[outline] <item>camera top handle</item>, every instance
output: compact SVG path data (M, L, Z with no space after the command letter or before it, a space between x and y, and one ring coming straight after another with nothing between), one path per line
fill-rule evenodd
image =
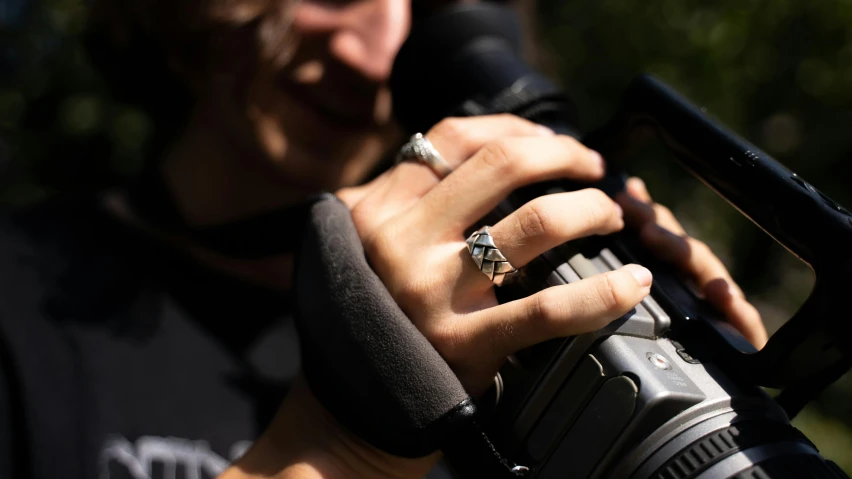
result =
M847 286L852 274L852 214L772 158L710 118L663 82L645 74L634 80L626 92L617 114L608 124L586 137L586 143L600 151L610 161L618 163L633 146L630 140L636 128L651 128L682 165L815 271L816 281L812 293L796 314L776 332L761 351L750 353L741 352L702 321L690 321L677 325L680 335L697 335L713 354L713 359L738 371L760 385L775 388L799 388L810 391L810 397L849 369L852 356L852 341L847 340L852 329L846 304Z

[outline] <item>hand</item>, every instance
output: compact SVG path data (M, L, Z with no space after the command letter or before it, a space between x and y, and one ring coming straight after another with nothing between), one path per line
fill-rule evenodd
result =
M757 348L762 348L767 341L767 333L757 310L745 299L745 295L733 279L724 265L705 243L688 236L670 210L664 206L653 202L642 180L632 177L627 183L626 193L616 199L623 208L628 225L638 230L641 241L661 259L672 263L691 278L699 288L706 300L723 313L728 321L735 327Z
M571 284L549 288L531 296L501 305L497 302L491 281L479 270L468 253L464 240L466 230L483 226L481 219L517 187L558 177L590 182L601 178L605 170L601 156L568 137L557 136L523 120L508 115L446 120L425 135L456 170L441 182L430 169L416 162L402 163L363 189L342 194L349 202L369 260L401 308L443 356L472 395L483 393L508 354L548 339L594 331L625 314L648 294L652 275L643 267L632 265ZM513 266L520 268L544 252L567 241L590 235L614 233L623 227L621 208L598 189L585 190L544 196L531 201L490 228L495 243Z
M422 478L427 474L439 457L437 452L425 458L405 459L393 456L374 448L345 429L320 405L302 378L298 377L268 428L253 444L245 454L220 475L218 479L346 479L355 477L364 479L411 478Z
M370 261L402 309L454 369L469 392L475 396L484 391L508 354L547 339L596 330L630 310L649 293L651 278L649 271L634 265L565 286L554 287L524 299L498 306L490 280L479 271L467 251L463 233L516 188L533 182L560 177L589 181L601 178L604 170L601 156L574 141L515 117L499 116L445 120L426 135L456 170L441 182L430 169L418 163L401 163L366 186L339 191L339 196L349 204ZM375 449L353 437L323 410L305 387L295 386L272 425L241 460L225 473L224 478L266 477L299 478L378 477L422 478L435 462L438 455L415 459L396 458ZM623 228L621 208L597 189L538 197L492 227L493 239L512 264L519 268L546 250L571 239L594 234L607 234Z

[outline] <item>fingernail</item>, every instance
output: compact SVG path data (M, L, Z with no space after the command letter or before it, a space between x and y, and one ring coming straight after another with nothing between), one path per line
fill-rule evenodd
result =
M645 201L645 198L649 196L646 185L643 180L637 177L633 177L628 180L627 185L627 189L630 194L640 200Z
M652 282L652 276L651 272L647 269L639 265L634 264L630 264L625 266L625 267L641 286L645 287L649 287Z
M628 180L631 184L635 185L635 187L643 191L647 190L646 189L646 186L644 182L645 181L640 178L636 177L632 177Z
M596 151L592 150L589 150L590 154L592 158L599 166L601 170L605 170L605 163L603 158L601 154Z
M537 125L537 131L540 136L554 136L555 132L551 129L545 126L541 125Z

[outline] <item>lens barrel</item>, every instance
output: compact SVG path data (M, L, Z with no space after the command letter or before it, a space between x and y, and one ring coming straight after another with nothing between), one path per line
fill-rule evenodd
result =
M812 443L799 431L790 425L775 422L746 420L712 431L682 446L648 477L656 479L672 479L719 478L777 479L798 478L832 479L846 477L835 464L822 458ZM689 434L685 431L672 441L676 443Z

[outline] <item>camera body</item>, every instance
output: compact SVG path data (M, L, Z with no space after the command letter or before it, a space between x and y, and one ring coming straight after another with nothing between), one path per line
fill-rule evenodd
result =
M830 469L807 438L790 426L785 411L760 388L749 382L727 374L714 365L695 358L687 344L677 341L665 300L652 294L625 316L596 332L543 344L518 353L501 369L502 391L490 422L489 437L513 460L530 468L530 477L551 478L636 478L729 477L736 473L761 475L783 463L786 477L801 477L819 468ZM530 276L550 269L544 287L568 283L620 267L630 252L612 237L607 248L597 240L581 246L566 245L549 252L514 287L528 289L534 281Z
M635 146L630 133L641 127L651 130L684 166L814 270L818 279L809 300L758 352L722 320L672 270L648 255L631 232L577 241L559 247L532 261L512 285L498 289L500 300L508 300L552 286L569 283L631 263L644 264L655 275L651 295L628 314L598 332L548 342L515 354L500 372L487 431L497 449L529 470L527 478L604 478L847 477L788 422L806 402L852 366L852 342L842 340L852 333L841 299L852 268L847 246L852 242L852 214L768 156L718 124L662 82L643 75L628 88L619 110L607 125L581 138L584 143L603 154L610 166L622 164ZM570 103L560 90L519 59L520 31L511 13L492 4L464 5L415 25L397 60L391 80L397 117L413 132L424 131L445 116L505 112L517 114L578 138ZM495 215L499 216L539 195L578 188L564 181L530 186L514 193ZM612 170L598 187L611 195L623 188L623 176ZM780 396L770 397L760 387L782 388ZM424 63L439 75L422 75Z

